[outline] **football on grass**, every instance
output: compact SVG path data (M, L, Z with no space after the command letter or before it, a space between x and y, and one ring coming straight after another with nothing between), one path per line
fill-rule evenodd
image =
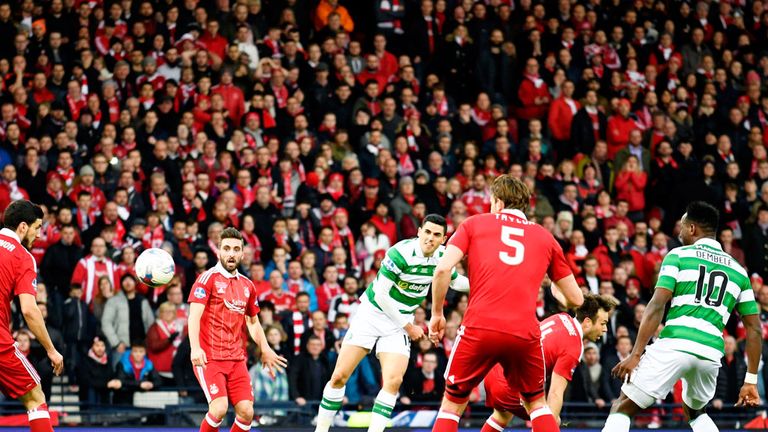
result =
M162 249L156 248L150 248L141 253L135 263L135 271L138 278L142 283L152 287L162 286L170 282L174 275L175 271L175 265L172 257L169 253Z

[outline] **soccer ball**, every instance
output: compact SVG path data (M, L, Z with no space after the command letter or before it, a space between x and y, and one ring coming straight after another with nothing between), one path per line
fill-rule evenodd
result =
M142 252L135 262L135 271L138 278L142 283L152 287L162 286L170 282L174 275L175 271L175 264L171 255L163 249L155 248L151 248Z

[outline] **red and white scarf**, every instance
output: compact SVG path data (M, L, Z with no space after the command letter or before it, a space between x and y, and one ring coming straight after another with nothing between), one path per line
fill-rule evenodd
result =
M300 353L301 343L301 336L305 333L307 329L304 324L304 315L298 311L294 311L292 314L293 329L294 337L294 348L293 346L294 355L298 355ZM312 322L310 320L308 325L311 329Z

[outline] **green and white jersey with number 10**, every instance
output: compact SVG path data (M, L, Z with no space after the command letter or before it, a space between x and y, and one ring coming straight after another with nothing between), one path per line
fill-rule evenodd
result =
M377 285L388 290L389 296L397 305L400 314L409 315L425 300L431 286L433 273L438 261L445 251L445 247L441 244L431 257L425 257L420 247L418 237L401 241L389 248L375 279L366 290L367 299L378 309L382 309L375 299L375 289ZM458 274L454 268L451 277L452 283L457 279Z
M742 316L759 313L748 274L742 266L722 249L719 243L712 239L700 239L692 245L676 248L668 253L662 263L656 287L673 291L673 297L665 326L660 335L659 343L667 344L675 350L689 353L698 357L719 362L724 354L723 330L734 308Z

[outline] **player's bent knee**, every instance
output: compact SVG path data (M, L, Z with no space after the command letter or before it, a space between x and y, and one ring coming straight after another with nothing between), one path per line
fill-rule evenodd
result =
M248 403L243 402L237 405L236 410L236 416L241 419L249 422L253 420L254 414L253 402L248 401Z
M345 372L339 371L334 371L331 377L330 381L332 388L340 388L346 385L347 381L349 380L350 374Z
M209 408L208 412L213 416L218 419L223 419L226 415L228 407L227 397L225 397L215 399L209 404Z
M42 405L46 403L45 396L40 385L37 385L32 389L21 397L20 401L24 406L26 410L31 410L37 408Z
M403 377L399 375L395 374L389 374L383 378L383 383L385 388L393 389L395 393L400 387L403 381Z

